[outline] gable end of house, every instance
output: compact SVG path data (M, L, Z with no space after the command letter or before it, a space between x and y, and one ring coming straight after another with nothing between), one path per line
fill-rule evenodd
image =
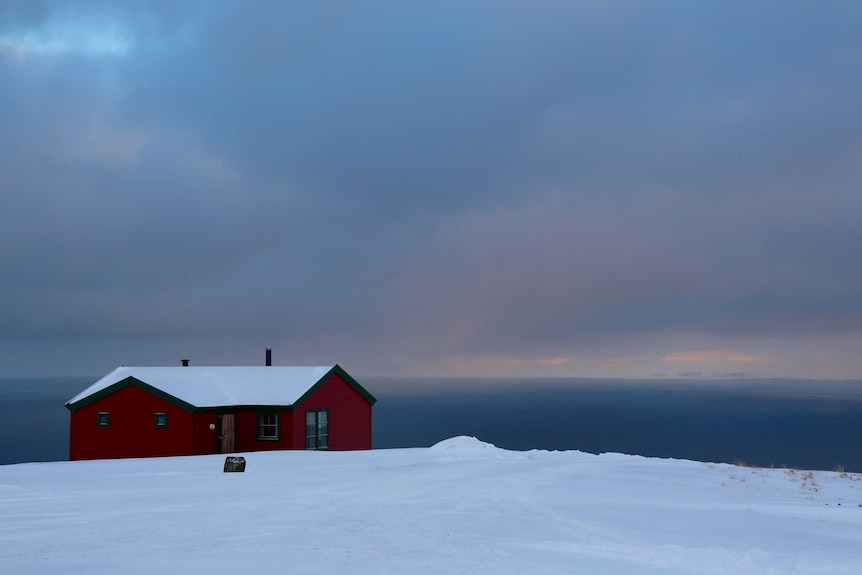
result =
M307 399L322 385L331 378L332 375L338 375L343 380L372 406L376 403L377 399L366 390L342 368L336 364L290 406L290 409L295 409L303 403Z
M131 386L136 387L179 407L189 412L194 412L199 411L197 407L182 400L140 380L132 376L129 376L101 390L83 398L73 403L66 403L65 405L70 412L75 412L82 408L114 393L126 387Z

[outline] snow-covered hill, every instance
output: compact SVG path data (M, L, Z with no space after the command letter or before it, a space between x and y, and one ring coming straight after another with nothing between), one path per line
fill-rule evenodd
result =
M862 564L862 475L751 468L610 454L596 456L579 452L508 451L462 436L429 448L344 452L270 452L245 454L249 464L245 473L222 473L222 456L33 464L0 466L0 572L13 574L128 573L199 573L480 574L605 573L778 574L804 573L859 574Z

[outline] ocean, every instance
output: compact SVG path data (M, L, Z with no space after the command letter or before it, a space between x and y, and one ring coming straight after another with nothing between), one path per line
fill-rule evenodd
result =
M373 410L373 443L375 448L426 447L451 436L470 435L507 449L579 450L592 453L615 452L646 456L756 465L830 470L840 466L850 472L862 472L862 381L752 380L664 380L560 379L521 378L506 379L360 378L360 382L379 399ZM99 378L72 378L0 379L0 406L5 416L0 421L0 464L68 459L69 414L63 403Z

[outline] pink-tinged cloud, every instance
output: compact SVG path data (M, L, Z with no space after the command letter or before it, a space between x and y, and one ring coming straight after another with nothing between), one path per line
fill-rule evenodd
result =
M692 350L694 351L672 353L661 357L660 361L667 363L702 364L729 363L772 363L774 358L767 356L742 353L723 350Z
M452 368L476 372L493 372L502 369L561 366L571 362L571 358L563 357L533 358L518 358L502 356L459 356L442 359L442 363Z
M554 357L550 358L546 358L533 360L533 364L544 366L553 366L562 365L570 363L570 359L566 357Z
M637 365L642 364L654 359L654 356L640 355L630 355L628 356L616 357L598 360L595 363L599 365L608 365L612 366L629 365Z

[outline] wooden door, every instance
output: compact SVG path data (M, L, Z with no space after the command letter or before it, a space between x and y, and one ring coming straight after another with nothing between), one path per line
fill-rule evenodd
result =
M219 431L217 439L218 442L217 447L219 453L231 453L235 452L235 414L218 414L218 427Z

